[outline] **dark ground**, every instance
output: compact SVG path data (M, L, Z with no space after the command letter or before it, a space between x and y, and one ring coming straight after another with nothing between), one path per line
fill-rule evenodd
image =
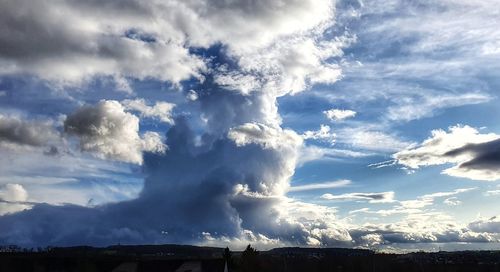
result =
M35 271L39 272L58 271L114 271L119 272L138 271L180 271L184 272L211 271L224 271L225 259L228 259L229 271L271 271L275 272L294 271L337 271L370 272L379 271L383 272L400 271L437 271L441 272L456 271L500 271L500 251L473 251L451 252L392 254L376 253L368 250L333 248L279 248L268 251L258 252L250 248L243 252L224 253L224 249L219 248L172 245L156 245L152 246L113 246L104 248L82 247L34 249L21 249L14 246L0 248L0 272ZM189 268L179 270L180 266Z

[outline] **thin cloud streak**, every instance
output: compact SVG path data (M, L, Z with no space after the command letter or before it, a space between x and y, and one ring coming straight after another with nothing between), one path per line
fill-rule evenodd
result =
M315 183L303 185L294 186L290 187L289 192L295 192L306 191L324 189L329 189L346 187L352 184L352 181L348 180L340 180L336 181L327 182L319 183Z

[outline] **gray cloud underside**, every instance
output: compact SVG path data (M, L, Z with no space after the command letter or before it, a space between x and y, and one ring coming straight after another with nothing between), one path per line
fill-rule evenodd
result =
M456 165L444 170L443 173L453 176L469 178L470 179L491 181L500 179L499 165L500 161L500 143L499 136L492 133L486 134L482 134L477 130L468 126L459 126L450 127L448 132L441 130L434 130L431 137L424 141L418 146L406 149L394 154L394 157L399 164L406 166L412 169L416 169L422 166L439 165L449 163Z
M45 145L51 141L57 140L58 136L56 131L52 128L52 124L45 122L28 121L15 117L4 116L0 114L0 144L4 143L8 143L16 145L36 146L36 147Z
M139 118L132 114L125 112L123 106L117 101L104 100L94 105L87 105L80 108L68 116L64 122L64 131L69 135L75 136L79 139L81 151L91 152L99 157L140 164L142 163L142 151L160 152L164 152L166 147L161 141L160 134L153 132L147 132L141 137L139 134Z
M457 167L464 169L470 169L495 172L498 171L500 164L500 139L496 140L478 144L468 144L460 148L455 149L448 152L443 155L452 157L459 156L465 154L469 154L474 158L462 163Z
M231 47L231 54L238 56L270 45L276 38L312 29L333 18L333 3L329 1L270 1L262 2L203 0L183 1L108 1L104 4L98 1L79 1L69 0L54 2L9 1L3 0L0 4L0 74L31 74L60 86L77 85L96 77L107 76L115 79L119 88L130 91L126 78L145 79L156 79L176 83L194 77L201 79L201 72L206 69L205 60L189 52L190 47L207 48L216 43L222 43Z
M381 192L379 193L350 193L338 195L326 194L322 195L321 198L327 200L338 200L342 201L363 200L368 200L375 203L378 202L389 202L393 201L394 197L394 192Z

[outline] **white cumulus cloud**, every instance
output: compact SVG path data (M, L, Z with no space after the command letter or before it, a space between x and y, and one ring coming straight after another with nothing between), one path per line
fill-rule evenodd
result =
M323 112L327 118L333 121L341 121L350 118L355 117L357 113L355 111L351 110L333 109L331 109Z
M30 206L25 203L28 198L28 194L22 185L18 184L9 183L0 188L0 215L4 215L4 214L17 212L23 210L30 208Z
M103 100L93 106L91 105L84 106L68 116L64 123L64 129L67 134L77 136L80 143L80 150L90 152L100 157L112 159L126 162L142 164L142 151L152 151L161 152L165 150L164 144L159 139L159 135L154 133L147 133L142 139L139 133L139 118L132 114L125 112L123 107L119 102L110 100Z

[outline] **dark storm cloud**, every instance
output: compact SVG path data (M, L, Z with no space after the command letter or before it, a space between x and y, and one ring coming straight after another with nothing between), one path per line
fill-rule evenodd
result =
M487 142L478 144L468 144L460 148L455 149L448 152L444 155L447 156L454 157L462 155L469 155L473 157L473 158L465 162L460 164L458 167L465 170L470 169L496 172L500 166L500 139Z
M229 140L216 140L209 151L200 153L194 142L194 135L184 119L179 119L167 135L170 150L164 155L147 154L145 158L144 170L147 176L143 190L138 199L91 208L72 206L55 207L46 205L36 205L31 210L3 217L0 221L0 242L5 243L16 241L25 245L46 244L77 244L82 242L81 237L85 237L85 242L91 244L109 244L117 241L133 243L172 242L198 242L203 232L211 233L215 237L221 236L234 237L239 235L243 229L251 229L266 235L282 235L289 238L272 219L278 214L273 207L279 200L271 198L260 198L234 192L235 184L244 184L253 191L263 192L262 182L269 182L266 188L272 188L274 181L283 182L291 173L281 165L287 160L282 153L272 149L264 149L257 144L239 147ZM282 222L286 230L302 237L306 235L298 226ZM58 224L49 223L56 217Z
M281 128L281 119L278 112L277 98L291 92L303 91L315 83L332 83L340 77L340 67L326 60L340 55L343 43L336 40L320 42L320 38L333 22L334 6L332 1L293 0L281 1L117 1L99 2L66 1L33 3L22 0L17 2L1 1L0 24L5 32L0 35L0 43L7 46L0 51L0 61L5 64L2 73L32 74L46 80L76 83L99 76L110 76L127 85L122 78L153 79L179 84L183 79L193 79L198 99L191 105L199 107L200 115L177 119L167 133L168 150L163 154L145 153L143 166L145 177L144 188L137 199L89 208L70 205L54 206L42 204L35 205L29 210L0 217L0 243L14 243L22 245L50 245L136 243L202 243L207 236L217 239L246 239L245 235L254 240L316 245L351 240L347 232L333 228L331 208L289 200L285 197L303 139L291 130ZM65 132L78 138L82 150L100 154L103 158L142 163L143 142L138 133L139 119L125 111L118 101L103 100L95 105L86 105L69 114L64 124ZM205 69L212 59L193 54L193 47L207 48L215 44L223 44L219 53L229 60ZM246 90L247 84L258 87Z
M50 141L58 139L57 132L56 132L50 123L44 122L27 121L16 117L5 116L0 114L0 144L4 143L18 145L34 146L38 147L46 145Z

